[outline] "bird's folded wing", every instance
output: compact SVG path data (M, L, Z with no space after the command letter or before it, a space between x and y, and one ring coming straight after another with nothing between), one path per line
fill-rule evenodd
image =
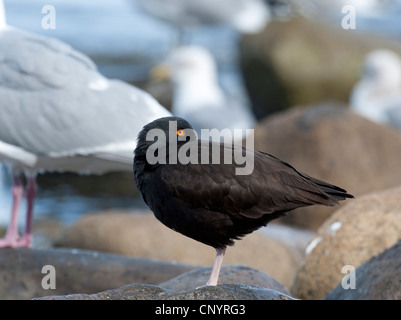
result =
M186 165L178 164L162 168L160 177L168 188L171 194L189 203L194 207L201 207L213 211L225 212L233 216L238 215L253 218L259 218L263 215L279 211L284 212L300 207L315 204L336 205L338 201L307 176L300 173L291 166L272 156L259 152L254 152L254 171L248 175L236 175L234 158L231 164L190 164ZM206 147L202 145L199 150ZM223 147L220 152L225 152ZM325 184L329 190L329 184Z

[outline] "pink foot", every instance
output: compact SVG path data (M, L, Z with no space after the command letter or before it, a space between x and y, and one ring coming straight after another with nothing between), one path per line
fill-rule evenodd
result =
M27 234L20 238L18 235L7 235L3 238L0 239L0 248L12 248L25 247L30 248L32 247L33 239L32 234Z
M25 234L24 236L17 241L16 247L23 247L32 248L33 239L32 234Z
M19 236L18 235L18 234L11 233L7 233L5 237L0 239L0 248L15 247L17 246Z

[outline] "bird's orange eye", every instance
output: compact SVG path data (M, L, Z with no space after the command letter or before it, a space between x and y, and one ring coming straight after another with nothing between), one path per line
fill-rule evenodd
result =
M179 136L185 136L185 131L182 129L180 129L176 131L176 134Z

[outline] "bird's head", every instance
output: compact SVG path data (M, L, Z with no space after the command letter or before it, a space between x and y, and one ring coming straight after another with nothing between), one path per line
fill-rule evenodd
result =
M401 59L396 53L389 50L381 49L379 50L375 50L369 53L365 59L363 66L362 74L363 80L373 84L380 87L380 89L389 91L393 89L400 90L401 86Z
M164 151L167 157L170 153L169 150L172 149L176 155L179 147L189 141L198 139L196 133L189 122L182 118L176 117L164 117L155 120L145 125L138 135L137 144L135 151L135 157L146 156L160 156L159 152ZM149 159L147 159L150 163Z
M190 45L192 46L184 46L177 48L171 52L163 63L153 68L151 72L152 78L158 80L170 79L179 86L188 82L194 81L202 83L211 79L215 81L217 72L216 67L216 63L211 53L206 49L200 46Z

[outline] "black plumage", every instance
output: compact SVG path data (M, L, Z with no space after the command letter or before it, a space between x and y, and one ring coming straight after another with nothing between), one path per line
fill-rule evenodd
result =
M175 117L165 117L147 124L139 134L134 160L134 175L136 184L144 200L159 220L168 227L191 238L216 248L221 260L226 247L233 244L235 240L254 231L262 226L296 208L317 204L331 206L336 205L338 201L354 197L341 188L311 177L298 171L290 165L271 155L258 151L248 150L239 146L213 143L208 141L190 139L191 125L183 119ZM170 139L177 139L178 135L169 133L169 121L176 121L178 129L183 129L188 136L185 141L175 141L178 150L185 144L198 151L198 164L169 163ZM157 151L166 153L166 164L150 164L146 156L147 149L155 142L146 140L147 133L154 128L161 129L166 135L166 145ZM236 175L236 163L234 157L231 164L223 164L224 154L228 150L233 157L235 149L253 158L253 172L247 175ZM212 164L213 148L217 148L221 160L219 164ZM209 151L209 162L201 164L201 153ZM215 270L215 278L208 284L216 284L219 270Z

